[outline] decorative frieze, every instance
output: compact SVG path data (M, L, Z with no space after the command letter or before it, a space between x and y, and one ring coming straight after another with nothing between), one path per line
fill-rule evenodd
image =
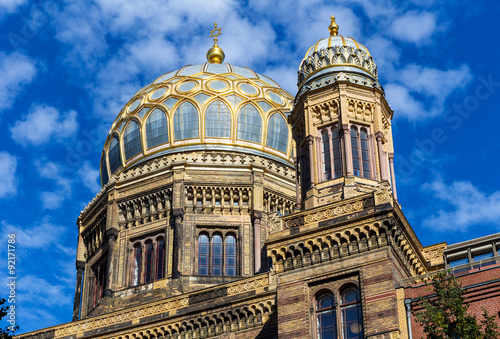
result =
M118 203L119 213L119 226L127 228L168 217L170 213L172 202L172 188L170 187L146 194Z

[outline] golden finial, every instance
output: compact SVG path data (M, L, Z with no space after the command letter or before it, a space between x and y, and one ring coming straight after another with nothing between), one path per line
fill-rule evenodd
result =
M217 43L218 39L217 37L222 34L221 32L221 28L217 28L217 23L215 23L214 26L214 30L210 31L210 34L211 32L210 38L214 38L214 45L209 50L207 53L207 58L208 62L213 63L221 63L224 61L225 55L223 51L218 45Z
M329 27L330 35L332 36L336 36L338 35L338 31L339 27L336 23L335 20L335 16L333 15L329 18L331 18L331 23Z

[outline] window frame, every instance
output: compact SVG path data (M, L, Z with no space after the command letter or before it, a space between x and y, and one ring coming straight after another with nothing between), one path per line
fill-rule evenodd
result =
M343 146L341 136L341 131L338 123L334 123L323 127L317 130L321 141L320 151L321 157L321 168L319 172L321 175L321 181L326 181L336 179L344 175L344 171L343 154L342 150ZM327 162L329 165L329 173L327 173L325 166ZM325 159L325 154L328 153L328 163ZM328 152L325 151L325 147L328 147ZM336 151L338 154L338 159L335 155ZM336 131L336 137L334 137L334 131ZM337 169L336 163L339 167Z
M370 142L370 131L369 127L363 125L355 124L350 124L349 129L349 135L351 142L351 150L349 150L351 155L352 161L353 176L369 179L373 179L372 178L373 169L371 163L373 155L371 151ZM366 149L367 159L364 159L363 155L363 151L361 135L363 128L366 132ZM364 162L368 167L367 176L365 176ZM358 161L358 172L356 175L355 161ZM355 160L354 153L355 148L358 152L358 156ZM356 136L353 136L353 131L356 131Z
M167 253L166 248L166 242L165 238L161 233L160 235L156 234L155 236L149 236L145 238L131 242L132 252L130 256L130 287L135 287L144 284L148 284L166 277L165 266L166 268L165 262ZM150 263L149 280L148 277L148 245L151 244ZM163 243L163 249L162 258L159 257L160 243ZM140 256L140 261L136 270L136 257ZM161 275L159 275L160 271L159 271L161 267ZM140 251L136 251L139 247ZM161 259L161 266L159 260Z
M239 243L237 234L237 230L230 229L226 230L216 229L213 230L199 229L196 236L197 261L196 259L193 271L195 275L217 277L217 276L234 277L239 277L239 267L240 261L238 260L239 256L239 251L238 247ZM205 236L209 239L207 245L208 249L207 262L208 264L206 268L207 274L201 274L200 269L200 260L201 256L200 249L200 236ZM214 246L213 239L218 236L221 238L221 254L217 256L221 261L221 265L219 266L220 274L215 274L214 267L214 258L215 258L213 250ZM231 237L234 239L234 252L236 253L230 255L234 260L234 264L230 268L234 269L234 275L227 274L229 254L228 253L226 240Z

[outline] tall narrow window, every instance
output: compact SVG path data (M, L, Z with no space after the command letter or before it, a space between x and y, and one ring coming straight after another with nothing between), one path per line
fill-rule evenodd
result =
M285 153L287 152L288 140L288 126L283 117L278 113L274 113L270 118L268 122L267 142L266 145L279 151Z
M164 112L159 109L155 109L149 116L146 123L146 142L148 149L168 142L168 129L167 118Z
M237 138L238 139L257 143L261 143L262 125L262 118L260 114L254 106L249 103L241 108L238 115Z
M351 129L351 147L352 151L353 169L353 175L356 176L360 176L360 167L361 169L358 141L358 133L357 128L353 127Z
M106 155L107 154L103 153L101 163L101 182L103 186L106 185L109 180L108 172L107 167L106 159Z
M212 275L217 276L223 275L222 274L222 239L220 235L214 235L212 238L212 251L211 255L212 261Z
M125 156L126 160L128 160L139 154L142 150L140 132L139 125L135 121L131 121L128 125L125 131L124 138L123 136Z
M120 147L118 139L114 136L111 142L108 153L110 165L110 170L111 174L114 174L118 168L122 165L121 162Z
M146 245L145 263L144 282L144 283L148 283L152 281L153 279L153 246L152 242L148 242Z
M225 241L225 275L228 276L236 276L236 238L232 235L227 235Z
M231 116L228 108L221 100L216 100L210 104L207 108L205 115L205 137L212 137L229 138L231 129Z
M307 146L307 142L302 149L301 161L300 166L301 164L300 172L301 170L302 183L301 187L302 191L302 196L305 197L306 195L306 191L311 187L310 167L309 152Z
M141 272L142 260L142 249L140 245L138 245L134 247L133 258L132 281L132 285L135 286L139 285L140 281Z
M341 309L342 327L343 339L359 339L363 338L363 331L360 298L359 290L355 287L351 287L346 290L342 293L341 300Z
M330 142L329 135L328 131L324 130L322 133L322 137L323 167L323 171L325 180L329 180L332 179L331 167L330 148Z
M331 133L332 137L332 141L333 161L335 178L342 177L341 152L339 134L338 128L335 125L332 129Z
M334 297L332 293L328 293L323 295L317 300L316 307L316 315L317 337L319 339L337 339L336 317Z
M165 242L163 239L159 239L157 243L156 264L156 279L163 279L164 277L164 272L165 252Z
M367 132L365 128L361 128L360 133L361 155L362 161L363 177L366 178L370 178L370 171L369 158L368 143L368 139Z
M198 112L195 106L189 102L186 101L179 106L176 111L174 115L174 134L175 140L181 140L185 139L198 138L199 134L199 128L198 123L199 121Z
M201 234L198 239L198 274L201 275L208 275L209 271L208 269L209 267L209 239L207 235L203 234Z

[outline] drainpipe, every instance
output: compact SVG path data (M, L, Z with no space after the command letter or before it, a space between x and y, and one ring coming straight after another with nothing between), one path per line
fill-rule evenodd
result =
M405 299L406 312L407 320L408 334L408 338L412 338L411 321L411 299Z

